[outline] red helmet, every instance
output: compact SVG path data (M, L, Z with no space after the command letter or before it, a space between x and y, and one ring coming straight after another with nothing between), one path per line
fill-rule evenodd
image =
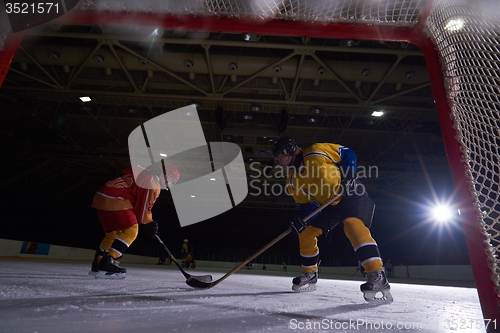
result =
M180 177L180 173L176 166L172 164L168 164L170 165L165 165L163 171L164 169L164 175L166 178L168 182L168 187L172 186L178 181Z

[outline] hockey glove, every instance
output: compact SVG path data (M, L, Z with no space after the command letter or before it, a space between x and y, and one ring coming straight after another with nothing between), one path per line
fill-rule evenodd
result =
M154 221L151 222L146 224L144 224L144 230L147 235L152 238L156 238L155 237L158 232L158 223Z
M300 217L297 216L293 218L292 219L290 223L290 228L296 232L298 234L299 234L306 229L309 225L308 221L305 221L300 218Z

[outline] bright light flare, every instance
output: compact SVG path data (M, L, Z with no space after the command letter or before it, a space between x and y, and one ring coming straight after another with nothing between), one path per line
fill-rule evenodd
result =
M452 208L446 205L439 204L432 208L431 211L434 220L441 223L448 222L452 220L454 214Z
M463 18L453 18L448 21L445 26L445 29L451 32L455 32L460 30L464 28L465 22Z

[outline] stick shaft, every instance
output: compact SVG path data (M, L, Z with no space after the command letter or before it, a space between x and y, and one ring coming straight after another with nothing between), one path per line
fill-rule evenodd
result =
M179 269L186 279L188 279L192 276L191 275L184 271L182 268L175 259L167 247L158 235L156 234L155 236L159 243L162 247L167 253L172 260Z
M210 288L216 285L221 282L248 263L262 253L286 236L291 232L290 228L284 232L267 244L262 248L242 262L218 280L211 282L209 288ZM339 198L342 194L338 194L330 199L305 217L302 220L307 221L312 217L321 211L332 203Z

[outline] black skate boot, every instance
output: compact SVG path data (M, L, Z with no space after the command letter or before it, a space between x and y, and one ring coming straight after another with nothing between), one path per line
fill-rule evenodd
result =
M381 301L392 302L393 298L390 292L390 286L386 277L384 269L367 274L367 282L361 285L360 288L363 293L365 300L369 302L374 301ZM381 293L383 297L376 297L377 293Z
M292 290L295 291L299 292L312 291L316 290L316 285L318 277L318 272L317 270L309 273L303 273L299 276L294 278L292 281L293 285L292 286Z
M101 250L99 247L96 251L94 259L91 266L91 272L90 270L88 274L94 276L96 276L99 270L99 265L98 258L101 257L105 256L107 253L108 252Z
M103 257L99 263L99 271L96 275L96 278L120 279L125 279L126 269L119 266L119 261L114 260L111 256L107 255Z

